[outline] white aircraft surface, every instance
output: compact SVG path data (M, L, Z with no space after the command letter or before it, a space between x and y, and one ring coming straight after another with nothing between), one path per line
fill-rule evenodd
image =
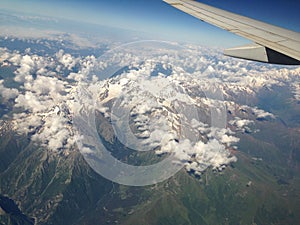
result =
M165 2L201 20L238 35L253 41L252 44L225 50L224 54L228 56L262 62L268 63L288 65L300 65L300 33L272 25L223 10L192 0L162 0Z

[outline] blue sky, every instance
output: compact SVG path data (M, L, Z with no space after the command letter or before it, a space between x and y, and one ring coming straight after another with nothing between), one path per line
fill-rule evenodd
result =
M66 18L76 20L117 27L139 31L148 32L151 37L161 37L165 39L176 39L197 42L204 45L230 47L239 44L243 44L246 40L202 22L168 5L161 0L1 0L0 8L13 10L23 12L34 13L47 16ZM200 0L204 3L231 11L277 25L298 31L300 31L300 1L292 0L278 0L274 1L268 0L253 0L249 1L231 0Z

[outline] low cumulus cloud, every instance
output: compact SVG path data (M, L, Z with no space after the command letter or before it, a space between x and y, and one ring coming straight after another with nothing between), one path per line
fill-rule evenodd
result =
M242 119L238 117L233 118L235 119L229 121L229 124L235 127L236 129L236 130L244 132L252 132L252 131L249 126L254 124L254 121L252 120L246 119Z
M20 84L19 88L7 88L4 81L0 80L0 94L3 99L14 101L16 110L13 119L15 129L21 134L30 134L32 140L40 143L51 151L70 151L79 137L72 124L73 115L79 112L82 108L82 104L76 100L79 84L87 89L92 97L97 100L97 107L109 119L121 124L120 131L128 131L128 141L137 148L154 149L156 154L162 155L174 152L179 160L183 161L187 170L199 174L209 167L220 171L227 165L238 160L230 153L230 148L235 147L239 140L236 135L227 125L243 131L256 121L250 119L233 116L229 123L219 127L212 125L211 116L222 114L224 110L224 103L232 113L238 110L234 101L235 97L241 93L246 96L254 95L260 88L272 85L282 85L288 81L292 81L299 77L300 69L281 70L263 67L245 62L224 59L217 53L207 49L195 46L186 46L187 51L176 57L171 54L158 54L154 60L143 54L142 47L138 58L129 52L119 53L114 58L103 61L93 56L81 57L76 57L61 50L52 57L37 56L29 52L22 54L1 48L0 62L2 66L16 65L14 80ZM86 82L86 78L96 71L110 66L116 59L129 67L118 75L102 81L96 76L92 77L92 82ZM266 118L276 118L273 114L247 105L243 110L253 112L257 119ZM84 103L93 106L94 102L89 102L90 97L80 93ZM215 94L214 89L220 90L224 100L214 98ZM157 71L158 63L163 71L168 71L168 76ZM65 77L61 76L61 71L69 71ZM219 63L215 63L214 57L220 57ZM73 71L75 65L79 67L78 73ZM116 120L123 115L128 116L123 120ZM90 149L84 147L84 152L91 153Z
M298 83L294 83L292 87L293 87L293 91L294 97L296 100L300 101L300 82L296 82Z
M19 91L15 88L9 88L5 87L3 83L4 83L4 80L0 80L0 94L5 102L11 99L15 99L19 94Z
M264 110L256 108L258 107L253 107L255 108L252 108L253 113L255 114L257 119L264 119L268 118L275 119L275 117L272 113L264 111Z

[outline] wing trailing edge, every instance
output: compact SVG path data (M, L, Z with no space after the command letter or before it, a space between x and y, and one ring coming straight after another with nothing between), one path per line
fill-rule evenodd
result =
M281 53L273 50L264 46L256 44L251 44L224 50L224 55L233 57L243 59L261 62L274 64L295 65L300 65L300 61L297 60Z

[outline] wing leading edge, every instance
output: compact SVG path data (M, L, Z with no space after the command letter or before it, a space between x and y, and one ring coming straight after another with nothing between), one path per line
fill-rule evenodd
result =
M269 63L289 65L300 65L300 33L275 26L246 17L223 10L203 4L193 0L162 0L174 7L191 15L201 20L238 35L253 41L253 44L224 50L224 54L229 56L246 59Z

